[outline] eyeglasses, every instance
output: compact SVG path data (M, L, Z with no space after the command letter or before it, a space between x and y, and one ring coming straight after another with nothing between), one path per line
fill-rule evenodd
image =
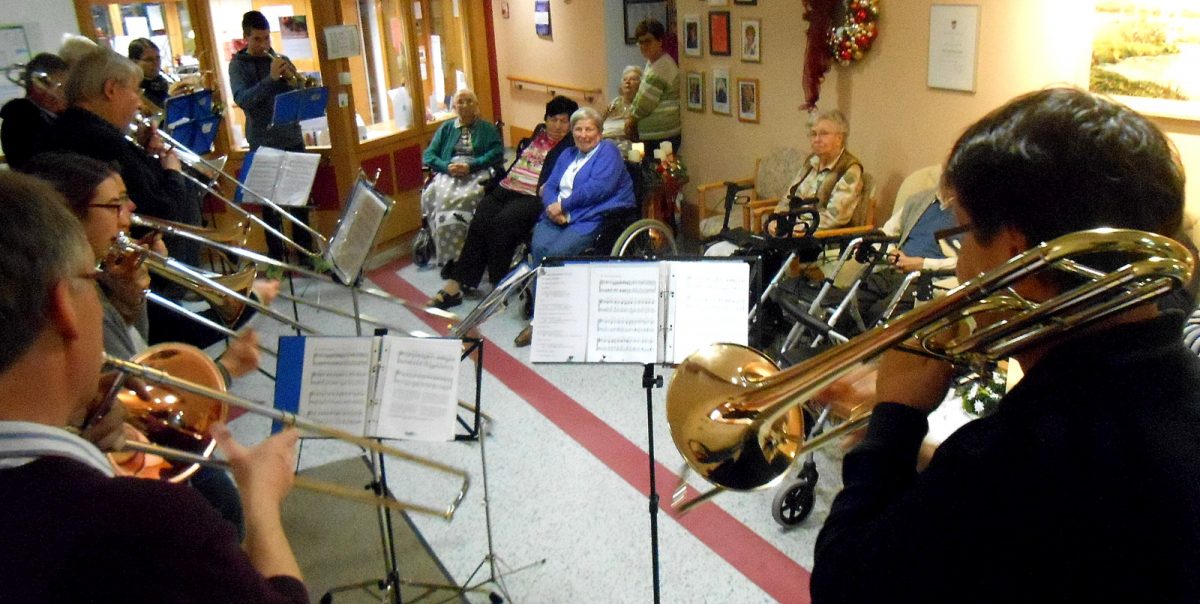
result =
M97 268L90 268L87 272L74 276L74 278L90 280L93 281L98 282L105 272Z
M810 138L817 138L835 135L840 134L840 132L833 131L819 130L810 131Z
M124 211L132 211L131 207L132 201L128 195L124 195L112 201L106 202L99 202L89 203L88 208L97 208L114 209L119 212Z

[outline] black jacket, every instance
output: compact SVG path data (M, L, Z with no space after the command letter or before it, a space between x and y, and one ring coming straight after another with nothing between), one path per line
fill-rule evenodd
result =
M8 101L0 110L0 118L3 122L0 126L0 146L2 146L6 161L13 169L20 170L36 151L37 142L43 139L56 118L51 113L41 108L28 98L18 98Z
M296 122L271 126L275 97L291 89L284 80L270 77L271 56L252 56L244 49L234 55L228 67L231 87L235 102L244 112L246 125L246 138L251 150L264 146L293 151L304 151L304 145L300 125Z

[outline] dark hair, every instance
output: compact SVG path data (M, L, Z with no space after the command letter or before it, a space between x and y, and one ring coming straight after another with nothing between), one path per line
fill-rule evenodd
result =
M664 25L660 22L651 18L647 18L639 23L636 27L635 32L635 38L639 38L644 35L649 34L657 40L662 40L666 33Z
M969 127L953 146L942 181L951 188L974 226L974 235L986 244L1006 225L1021 233L1032 246L1071 232L1100 227L1131 228L1172 236L1177 233L1183 216L1184 174L1174 147L1157 127L1133 110L1098 95L1072 88L1054 88L1021 95Z
M107 179L118 174L116 166L74 152L48 152L36 155L23 166L22 171L50 183L65 199L67 206L81 221L86 218L89 205L94 198L97 187Z
M546 105L545 118L566 113L568 117L574 113L579 107L578 103L573 100L563 96L559 95L552 98Z
M258 11L253 10L244 13L241 25L243 33L243 37L249 37L252 30L270 30L270 24L264 14Z
M127 54L130 59L136 61L141 59L146 50L152 48L161 53L161 49L158 48L156 44L150 40L145 38L138 38L129 43Z
M59 74L67 71L68 69L66 62L56 55L51 53L40 53L36 55L26 64L23 75L26 93L30 91L33 85L33 74L40 72L49 75Z
M5 337L0 339L0 371L6 371L24 354L45 328L50 292L60 280L71 275L91 258L80 222L68 212L58 193L49 184L28 175L12 172L0 172L0 206L3 210L5 220L0 220L0 240L5 242L5 253L0 255L0 321L5 327Z

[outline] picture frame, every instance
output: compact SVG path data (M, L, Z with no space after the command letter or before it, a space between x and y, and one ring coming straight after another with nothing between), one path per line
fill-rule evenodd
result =
M711 107L714 114L727 115L732 115L731 108L731 100L732 92L730 89L730 77L727 69L719 68L713 69L713 94Z
M730 11L709 11L708 16L709 55L717 56L732 56L730 37L731 29Z
M705 99L704 76L703 72L693 71L689 71L686 75L686 108L691 111L703 112L705 109Z
M698 57L702 56L702 39L700 17L699 15L685 15L682 20L683 24L683 30L684 56Z
M758 78L738 78L736 82L737 86L737 117L740 122L759 123L759 115L760 97L759 82Z
M976 87L976 57L978 44L980 5L932 5L930 9L930 25L927 87L941 89L974 92Z
M757 6L759 0L733 0L734 5L738 5Z
M748 62L757 63L761 62L761 21L758 19L744 19L740 21L739 36L741 52L741 62Z
M728 6L728 0L706 0L706 3L711 6Z
M626 45L634 45L638 42L635 33L638 24L650 17L668 26L668 4L666 0L623 0L623 10L625 41Z

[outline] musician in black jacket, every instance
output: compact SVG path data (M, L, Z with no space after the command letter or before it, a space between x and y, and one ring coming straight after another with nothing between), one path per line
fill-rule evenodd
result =
M862 442L845 456L844 485L817 540L811 587L814 602L1200 602L1200 409L1200 362L1181 343L1182 316L1146 302L1018 353L1025 377L1001 402L997 413L967 424L942 443L924 473L914 471L929 412L945 398L951 371L944 363L892 350L880 362L876 396L879 401ZM1023 95L983 118L960 137L947 162L940 193L954 205L960 224L969 226L957 263L959 278L970 278L1043 241L1075 231L1105 226L1139 229L1169 236L1177 231L1183 213L1184 175L1171 142L1144 117L1101 97L1076 89L1050 89ZM1017 291L1029 299L1044 300L1063 290L1059 278L1042 276L1019 283Z
M19 170L35 152L37 142L44 138L59 113L67 107L62 88L68 69L66 63L55 54L41 53L32 58L25 66L22 75L26 96L8 101L0 110L0 146L3 150L6 162L11 168Z

